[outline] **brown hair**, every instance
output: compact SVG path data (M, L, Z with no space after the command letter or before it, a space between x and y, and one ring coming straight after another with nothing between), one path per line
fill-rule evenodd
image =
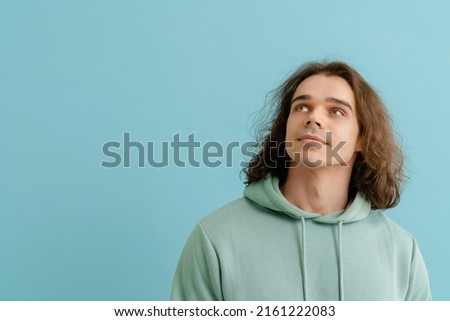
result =
M363 78L358 72L348 65L342 62L318 63L314 62L302 66L296 71L279 87L274 91L274 117L269 121L266 134L262 133L262 137L259 141L259 150L252 158L244 171L247 177L246 184L250 184L266 177L269 173L279 178L281 184L285 183L290 159L285 152L284 145L287 121L291 107L291 100L296 89L301 82L312 75L321 74L340 77L347 81L353 91L355 96L362 151L358 153L353 167L349 189L350 195L354 195L358 190L370 200L374 209L394 208L399 202L401 185L404 179L403 168L404 157L398 145L391 126L389 116L382 101L376 92Z

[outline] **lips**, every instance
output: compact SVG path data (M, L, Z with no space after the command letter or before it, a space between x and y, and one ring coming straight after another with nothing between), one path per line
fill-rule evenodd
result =
M299 137L298 140L301 141L310 142L308 141L317 142L325 145L327 144L324 139L321 138L321 137L314 135L306 134Z

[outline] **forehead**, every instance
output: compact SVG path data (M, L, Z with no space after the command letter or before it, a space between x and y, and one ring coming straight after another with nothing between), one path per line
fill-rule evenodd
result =
M310 95L314 99L321 100L325 100L325 98L331 97L347 101L353 106L355 106L355 99L354 94L352 89L345 79L337 76L329 76L321 74L317 74L309 77L303 80L298 86L295 91L293 98L302 95Z

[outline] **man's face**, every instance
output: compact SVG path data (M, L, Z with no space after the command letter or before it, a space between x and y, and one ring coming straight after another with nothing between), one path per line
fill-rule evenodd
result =
M330 166L353 166L357 151L361 150L359 135L359 128L356 113L356 107L354 94L351 88L343 78L319 74L308 77L299 84L293 96L290 113L287 121L286 134L286 152L293 161L290 167L305 166L312 168Z

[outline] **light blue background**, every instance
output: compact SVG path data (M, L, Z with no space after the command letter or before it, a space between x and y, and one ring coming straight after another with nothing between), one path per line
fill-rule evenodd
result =
M449 137L450 41L450 6L447 1L375 1L227 1L0 1L0 128L1 132L0 207L0 300L164 300L168 298L176 264L185 241L197 221L209 212L240 196L244 187L239 175L240 154L234 155L233 167L202 168L176 168L172 159L169 168L137 168L137 151L132 158L132 168L103 169L99 164L112 159L102 155L102 144L108 141L122 142L124 132L129 132L133 141L154 141L157 147L178 133L184 141L191 132L199 142L217 141L225 145L232 141L244 142L250 140L254 113L263 106L266 94L302 63L314 59L341 59L353 65L379 92L388 107L407 154L409 181L405 187L401 205L390 211L391 217L416 236L428 266L434 299L450 301L450 243L448 202L450 195Z

